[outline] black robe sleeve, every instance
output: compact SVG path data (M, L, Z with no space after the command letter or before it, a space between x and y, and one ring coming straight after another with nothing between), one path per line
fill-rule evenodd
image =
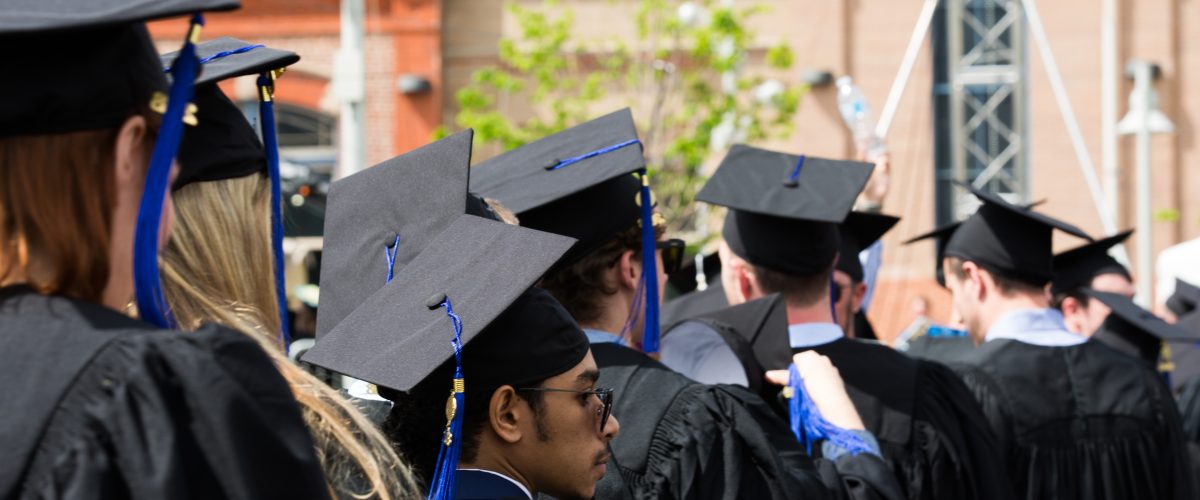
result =
M150 331L124 335L101 349L66 392L50 417L25 478L20 498L329 498L329 493L297 405L287 385L264 352L254 341L239 333L214 327L187 334Z

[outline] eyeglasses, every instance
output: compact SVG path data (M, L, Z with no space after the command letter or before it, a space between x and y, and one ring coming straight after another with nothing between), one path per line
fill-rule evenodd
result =
M680 239L669 239L664 241L660 241L656 243L656 248L661 251L663 266L663 274L671 274L677 272L681 269L684 257L686 243Z
M681 269L686 248L686 243L680 239L670 239L656 242L656 249L661 251L663 265L662 274L668 274L675 273ZM610 267L616 265L622 257L619 255L609 263Z
M602 406L597 410L598 422L597 430L602 436L604 433L604 429L608 420L611 415L614 396L614 390L610 388L597 388L590 390L579 390L552 388L539 388L515 388L519 391L552 392L595 395L599 400Z

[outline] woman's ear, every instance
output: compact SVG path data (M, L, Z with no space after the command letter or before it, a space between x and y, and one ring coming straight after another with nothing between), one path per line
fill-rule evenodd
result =
M140 188L144 182L144 174L149 159L145 154L144 142L147 135L147 124L145 118L139 115L134 115L127 119L119 129L114 147L115 177L118 189L133 187Z
M519 404L521 400L512 386L505 385L494 391L489 403L488 412L491 430L504 442L514 444L520 441L522 437L522 432L520 428L520 422L523 416Z

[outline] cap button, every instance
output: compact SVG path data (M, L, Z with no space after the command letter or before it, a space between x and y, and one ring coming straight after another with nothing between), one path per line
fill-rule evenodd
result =
M426 306L431 310L435 310L441 307L441 306L446 300L446 293L436 293L430 297L427 301Z
M552 170L559 166L563 162L559 159L554 159L543 166L544 170Z

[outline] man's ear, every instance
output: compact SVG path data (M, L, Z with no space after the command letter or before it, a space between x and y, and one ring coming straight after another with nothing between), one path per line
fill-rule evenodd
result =
M995 284L990 275L982 270L975 262L966 261L961 264L964 277L963 276L962 285L965 291L973 295L976 300L983 302L987 297L988 292L994 288Z
M638 285L642 268L641 263L634 258L634 250L626 250L621 253L617 266L618 272L617 279L617 283L620 287L631 290L636 290Z
M521 420L529 416L525 410L526 406L521 404L522 401L512 386L505 385L493 392L488 407L488 415L491 430L504 442L514 444L522 440Z
M735 273L737 290L740 295L743 302L752 300L759 296L759 288L752 271L748 265L742 261L738 261L738 265L735 265L733 269Z
M861 308L862 302L865 297L867 289L866 284L860 282L854 284L852 288L852 300L851 307L853 312L858 312Z

